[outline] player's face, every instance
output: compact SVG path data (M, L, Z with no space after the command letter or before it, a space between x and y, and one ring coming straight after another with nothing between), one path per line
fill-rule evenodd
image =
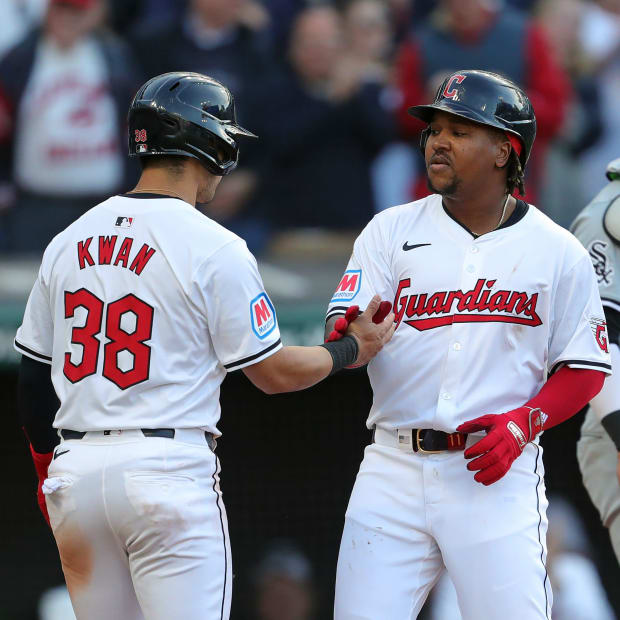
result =
M464 193L470 194L470 190L483 186L488 182L489 176L496 167L498 161L499 143L496 131L449 113L436 112L429 126L430 133L425 147L425 157L429 188L436 193L449 196Z

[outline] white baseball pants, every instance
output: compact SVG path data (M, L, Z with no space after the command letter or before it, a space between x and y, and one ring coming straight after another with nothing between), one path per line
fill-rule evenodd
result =
M552 596L545 566L547 524L541 447L530 443L503 479L487 487L475 482L461 451L421 454L375 443L367 447L346 514L337 570L335 608L335 620L411 620L417 617L431 589L446 568L454 583L463 620L550 620ZM469 436L467 446L479 439Z
M87 433L83 439L62 441L50 466L46 487L53 491L45 498L73 606L78 620L224 620L229 618L232 574L227 522L219 485L219 464L199 429L179 429L174 439L145 437L140 430L116 431L107 436L100 432Z

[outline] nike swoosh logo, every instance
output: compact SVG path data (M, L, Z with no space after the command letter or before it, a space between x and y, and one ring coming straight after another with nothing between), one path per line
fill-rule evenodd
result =
M432 244L428 243L425 243L410 245L409 246L407 242L405 242L402 247L403 251L407 251L420 247L426 246L430 246Z
M57 452L54 454L53 459L54 460L60 456L65 454L69 452L71 450L64 450L66 451Z

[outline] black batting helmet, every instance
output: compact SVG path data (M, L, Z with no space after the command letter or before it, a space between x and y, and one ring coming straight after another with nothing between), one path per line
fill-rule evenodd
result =
M219 82L207 76L189 72L172 72L153 77L139 89L130 106L128 114L129 140L129 155L139 157L156 155L196 157L211 173L220 176L228 175L237 166L239 153L237 139L241 136L256 138L257 136L239 126L236 120L234 100L230 91Z
M536 120L533 107L524 91L511 81L500 75L482 70L460 70L447 77L438 89L433 104L413 106L408 110L411 115L427 123L431 122L434 112L438 110L466 118L481 124L497 128L517 137L523 145L519 157L523 169L529 157L536 134ZM424 130L420 147L424 150L429 130Z

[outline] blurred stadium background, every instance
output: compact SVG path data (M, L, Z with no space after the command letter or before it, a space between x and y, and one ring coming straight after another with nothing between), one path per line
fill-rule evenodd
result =
M426 195L423 166L416 144L421 127L406 114L406 107L429 99L446 73L463 67L500 71L523 85L534 103L540 128L526 179L527 198L565 228L605 182L605 165L620 154L620 0L356 0L325 2L297 0L3 0L0 21L0 388L5 436L2 446L0 620L70 620L54 543L36 507L34 472L16 418L14 391L18 358L11 345L44 248L53 236L103 197L132 188L138 172L126 158L125 113L132 94L145 79L168 70L195 70L220 79L236 94L240 122L261 137L242 152L240 169L225 179L214 202L199 208L245 238L257 257L287 344L309 344L321 341L323 312L350 253L355 236L376 211ZM330 618L336 557L347 500L369 433L363 425L372 398L364 369L338 375L305 393L266 398L239 373L230 374L223 387L223 437L218 446L234 556L233 620L322 620ZM574 450L582 414L543 437L548 493L554 497L552 525L557 547L549 568L558 604L553 613L556 620L604 620L620 616L620 572L604 529L583 488ZM455 620L437 603L423 613L434 620ZM577 591L578 602L565 603Z

